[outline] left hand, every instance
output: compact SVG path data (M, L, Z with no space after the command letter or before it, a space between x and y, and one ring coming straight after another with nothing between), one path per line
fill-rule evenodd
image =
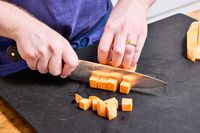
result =
M103 64L107 64L111 63L112 66L117 67L121 67L125 69L130 69L134 67L137 62L139 58L147 35L147 26L146 13L148 8L147 8L146 4L143 3L138 0L119 0L115 7L113 9L108 20L104 29L104 32L100 41L98 49L98 58L99 62ZM136 46L131 45L126 42L137 44L136 45ZM110 63L109 59L112 58L111 62Z

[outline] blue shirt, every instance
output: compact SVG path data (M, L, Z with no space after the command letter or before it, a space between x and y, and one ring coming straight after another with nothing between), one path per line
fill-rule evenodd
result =
M100 39L105 24L112 8L111 0L10 0L8 1L24 9L41 21L59 33L69 41L74 49L82 48L92 44ZM6 51L9 46L15 45L15 41L4 37L0 37L0 76L5 76L22 70L28 68L26 62L22 60L15 62L11 61L6 54Z
M110 0L9 0L9 2L13 3L20 7L24 9L33 15L38 19L46 24L66 38L66 39L71 40L78 34L82 34L82 32L86 32L99 21L102 16L107 12ZM95 39L99 39L102 31L98 33L97 32L94 36Z

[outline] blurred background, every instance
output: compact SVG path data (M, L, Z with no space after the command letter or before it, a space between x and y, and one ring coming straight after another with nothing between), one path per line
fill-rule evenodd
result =
M182 13L186 14L193 11L200 9L200 0L157 0L156 2L151 8L148 13L147 19L148 17L148 23L152 23L153 22L169 16L174 15L172 14ZM112 0L113 4L115 5L117 1L118 0Z

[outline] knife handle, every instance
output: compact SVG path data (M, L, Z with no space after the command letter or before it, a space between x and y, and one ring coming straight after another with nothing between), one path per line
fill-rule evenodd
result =
M18 51L16 46L9 46L6 51L6 53L7 57L13 61L16 61L14 62L21 60L22 59Z

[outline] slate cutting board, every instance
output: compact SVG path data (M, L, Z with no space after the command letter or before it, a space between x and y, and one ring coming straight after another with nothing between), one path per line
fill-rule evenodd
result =
M200 132L200 116L199 112L200 108L200 62L193 63L185 58L186 46L185 34L190 24L194 20L181 14L179 14L151 24L150 23L148 37L139 62L138 71L158 78L168 82L167 86L163 88L157 88L150 90L145 90L142 92L133 91L128 95L124 95L117 93L94 90L90 89L87 84L82 83L67 79L65 80L47 75L42 75L36 72L24 71L4 78L0 78L0 95L6 100L40 133L86 133L99 133L126 133L130 132L139 133L154 133L158 132L167 133L195 133ZM119 111L116 119L112 121L100 117L90 110L88 111L81 111L73 101L73 97L76 92L85 97L91 95L97 95L104 99L115 96L119 101L123 97L133 97L134 107L133 112L128 113ZM89 60L96 61L96 50L97 46L94 45L78 52L80 58Z

